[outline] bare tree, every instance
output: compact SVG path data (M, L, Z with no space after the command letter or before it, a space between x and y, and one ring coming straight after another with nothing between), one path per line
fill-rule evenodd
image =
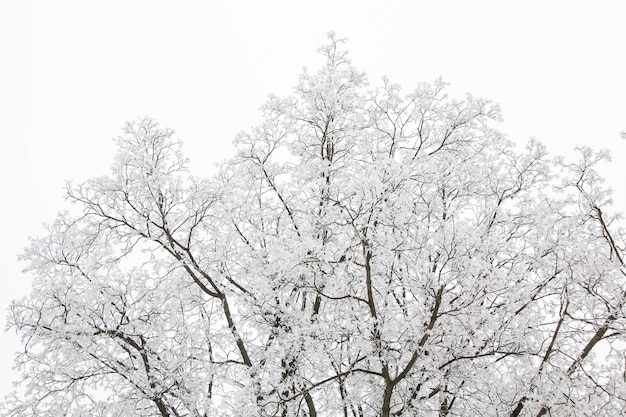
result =
M341 41L334 38L321 51L327 62L317 73L304 72L291 98L270 98L263 109L264 123L236 139L237 156L223 163L217 175L208 180L192 177L173 133L147 118L128 123L117 143L119 150L110 175L67 187L67 197L74 205L24 252L34 278L33 295L12 305L9 325L22 335L25 349L17 357L23 372L23 395L8 400L2 415L177 416L516 416L619 415L626 407L624 344L626 271L623 235L616 216L610 214L610 195L594 168L606 155L582 148L576 164L549 158L541 144L532 141L521 152L492 126L501 118L497 104L478 98L449 99L443 81L420 85L408 95L388 81L370 89L364 74L353 68Z

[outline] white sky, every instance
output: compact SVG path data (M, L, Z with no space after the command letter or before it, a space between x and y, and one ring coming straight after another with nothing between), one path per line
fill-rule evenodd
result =
M616 211L626 211L626 187L622 168L626 165L626 140L619 139L619 132L626 129L626 1L578 1L280 1L54 1L0 0L0 218L3 224L0 233L0 325L4 326L4 312L11 299L27 294L30 283L16 259L30 235L42 234L42 224L51 221L62 206L63 180L78 180L107 173L115 150L111 138L118 134L125 121L145 114L174 129L183 140L195 175L209 174L212 164L227 155L234 135L258 122L257 110L269 94L289 95L304 65L314 70L322 62L316 52L330 30L347 39L354 65L366 72L374 85L384 74L410 91L417 83L441 76L452 84L451 92L460 95L467 92L500 102L506 120L500 128L520 144L532 136L545 143L552 152L567 154L578 144L613 150L613 162L603 171L616 193ZM20 348L14 335L0 333L0 397L9 389L11 353Z

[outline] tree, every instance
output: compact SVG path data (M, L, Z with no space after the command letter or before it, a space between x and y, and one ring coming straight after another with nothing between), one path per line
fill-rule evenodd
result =
M46 237L34 239L24 255L34 276L33 294L11 306L10 326L22 336L25 350L18 355L25 394L13 398L3 411L6 416L354 416L614 416L626 409L624 310L626 282L625 243L618 216L609 214L610 195L594 167L608 156L581 148L578 163L549 158L542 144L532 141L521 152L492 126L501 118L498 105L469 95L461 100L448 98L443 81L420 85L407 95L389 80L370 90L364 74L354 69L340 39L333 38L321 51L327 61L318 73L304 72L291 98L270 98L263 108L264 123L236 138L237 153L210 180L192 177L175 134L147 117L128 123L117 142L118 152L110 175L67 186L67 198L74 204L48 227Z

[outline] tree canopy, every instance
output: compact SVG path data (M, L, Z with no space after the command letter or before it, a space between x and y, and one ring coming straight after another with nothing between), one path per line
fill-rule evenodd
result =
M23 374L21 393L7 400L2 413L6 416L352 416L616 416L626 409L624 306L626 299L625 243L618 216L610 213L610 193L594 167L608 155L581 148L576 163L550 157L542 145L533 140L520 150L494 127L501 118L498 105L477 97L449 98L444 82L423 83L407 94L387 79L373 88L351 62L341 40L334 37L320 50L326 61L318 72L304 71L290 98L271 97L262 108L264 122L236 138L237 153L208 180L192 176L175 133L146 117L127 123L117 142L118 152L109 175L66 186L70 205L23 254L34 279L32 295L11 305L10 324L23 338L24 349L16 358Z

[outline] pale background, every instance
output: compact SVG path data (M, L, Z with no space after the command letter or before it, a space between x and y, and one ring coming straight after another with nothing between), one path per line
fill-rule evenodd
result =
M623 174L626 161L626 140L620 139L619 132L626 129L626 1L574 1L280 1L52 1L0 0L0 164L1 170L0 229L0 324L3 328L9 300L28 294L30 282L16 258L30 235L42 234L42 224L51 221L63 205L62 190L65 180L79 180L107 173L115 150L111 138L118 134L125 121L147 114L178 132L196 175L210 175L214 163L230 154L232 137L259 121L257 110L269 94L288 95L304 65L315 70L322 61L316 52L330 29L347 38L354 65L366 72L372 85L385 75L409 91L419 82L443 76L456 95L468 92L500 102L506 120L500 128L520 144L533 136L546 144L551 152L569 154L576 144L611 149L614 161L602 170L616 194L615 210L626 211L626 187ZM0 397L10 388L12 353L20 347L12 332L0 334Z

